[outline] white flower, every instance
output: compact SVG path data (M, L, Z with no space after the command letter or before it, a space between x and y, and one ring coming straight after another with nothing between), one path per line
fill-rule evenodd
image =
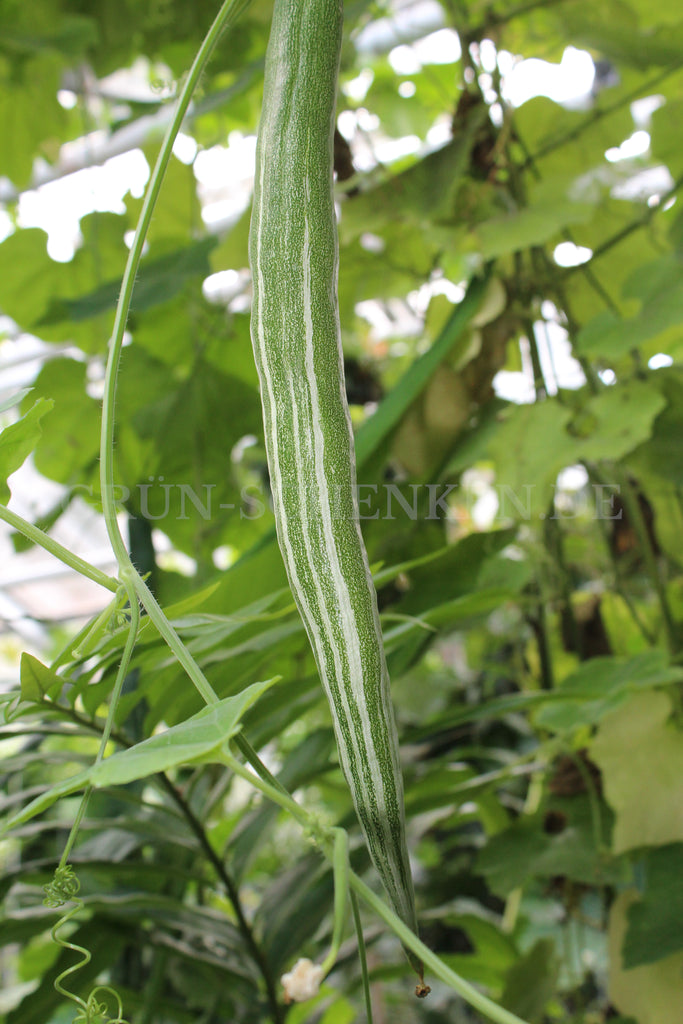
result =
M296 963L292 970L282 976L281 981L285 991L285 1002L302 1002L314 997L317 993L323 977L323 970L321 966L314 963L308 958L301 958Z

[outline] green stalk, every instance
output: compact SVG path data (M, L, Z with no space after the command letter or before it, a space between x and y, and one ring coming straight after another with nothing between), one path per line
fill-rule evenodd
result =
M217 695L185 647L152 594L134 567L119 529L114 498L114 440L116 381L134 286L148 230L176 138L188 110L194 90L223 31L246 9L251 0L225 0L202 44L188 73L177 101L174 115L164 137L144 200L127 261L116 311L105 376L100 443L100 479L105 526L122 576L127 578L140 602L207 704L216 703Z
M109 705L108 712L95 761L96 764L102 761L112 732L116 710L137 637L140 618L138 602L132 585L128 582L124 582L130 604L130 621L128 633L119 665ZM92 790L92 786L88 786L83 795L60 860L58 870L65 868L87 807Z
M357 939L358 952L361 970L361 977L364 995L367 1020L367 1024L373 1024L373 1014L369 975L365 943L359 905L357 894L351 890L350 895L350 900Z
M6 522L25 537L51 554L60 561L90 580L115 593L119 587L118 581L90 564L60 544L41 530L5 506L0 504L0 518Z
M208 706L215 703L219 698L199 666L185 646L153 595L130 562L130 568L126 570L137 597L154 625Z
M341 828L333 828L334 838L333 859L334 885L334 917L333 932L330 949L321 966L324 978L332 969L337 959L342 942L347 913L347 909L349 890L349 873L350 869L349 854L349 841L347 832Z
M632 597L629 593L627 583L620 562L613 549L606 520L598 515L597 520L607 555L610 561L614 579L614 588L623 601L634 623L648 646L655 646L656 636L643 620ZM596 467L584 461L584 466L591 480L604 485L606 478L597 472Z
M155 206L172 152L174 142L184 120L196 86L224 29L239 16L251 0L225 0L200 48L188 73L176 103L174 116L165 134L146 194L127 261L116 311L105 376L100 445L100 477L104 519L111 545L121 570L133 567L118 526L114 496L114 436L116 380L133 291L145 241ZM139 590L139 595L151 617L148 605L149 590L146 594Z
M673 659L677 656L679 643L676 624L673 616L655 552L637 494L626 473L621 471L620 467L613 465L613 474L621 486L621 493L627 513L636 533L647 571L650 576L659 601L669 650Z
M385 903L353 871L349 877L351 887L395 933L403 945L409 947L432 973L455 991L472 1006L495 1024L527 1024L520 1017L498 1005L453 971L417 937Z

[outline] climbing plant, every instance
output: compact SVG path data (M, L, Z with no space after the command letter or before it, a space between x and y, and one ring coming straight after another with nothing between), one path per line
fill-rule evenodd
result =
M1 365L8 369L30 336L44 343L21 391L2 379L1 512L18 563L27 547L41 546L102 588L101 615L49 628L47 642L20 654L5 633L2 707L2 991L0 1017L5 1023L236 1021L469 1020L678 1023L681 994L681 619L681 304L682 38L678 4L573 1L345 4L332 156L339 251L338 295L345 377L356 455L358 517L378 602L405 784L406 835L421 940L390 911L360 830L314 659L277 542L272 494L278 483L264 430L250 331L249 221L252 142L259 124L272 3L122 4L45 0L0 9ZM110 576L60 544L60 528L84 502L104 519L117 566ZM110 180L107 199L86 198L101 164L125 152L149 167L146 197ZM88 171L72 218L73 256L32 208L58 208L77 167ZM16 473L28 458L59 497L32 518ZM401 945L425 965L428 999L414 999L415 977ZM558 91L562 67L575 74L568 93ZM302 206L292 237L313 224ZM282 431L302 422L289 406Z

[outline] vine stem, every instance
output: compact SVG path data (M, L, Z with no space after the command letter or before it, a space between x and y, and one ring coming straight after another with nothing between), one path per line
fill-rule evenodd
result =
M150 223L176 137L186 115L196 86L224 29L242 13L251 0L225 0L202 44L187 75L177 100L173 117L165 134L145 196L127 261L116 311L105 374L100 441L100 483L105 524L121 577L128 580L140 602L207 704L217 703L217 695L187 650L151 592L135 569L118 525L114 491L114 444L116 381L136 276Z
M361 971L361 976L364 994L367 1024L373 1024L373 1013L369 974L362 922L360 912L357 894L353 890L350 893L350 900L355 930L357 937L358 949Z
M173 117L164 137L143 203L124 273L111 338L105 375L100 442L100 479L104 518L108 535L120 569L128 568L135 572L118 525L114 493L114 436L116 380L136 276L150 223L176 137L181 127L197 84L224 29L245 10L251 0L225 0L198 51L178 97ZM151 595L146 587L147 594L137 591L148 613L147 598Z
M132 585L128 579L124 579L124 584L130 604L130 622L124 648L119 664L106 719L95 761L96 765L103 760L107 745L112 734L116 710L123 685L128 669L137 637L140 618L138 601ZM88 786L83 795L60 860L58 871L66 866L88 804L93 786Z
M671 188L661 195L659 201L655 206L649 207L639 216L630 221L626 226L607 239L594 249L590 260L586 263L565 268L561 277L566 280L577 271L582 271L586 266L593 265L597 260L623 241L633 233L649 225L658 213L666 208L669 201L676 197L678 192L683 188L683 175L677 178Z
M656 635L648 626L641 616L634 600L629 593L627 583L621 566L610 541L610 537L605 519L598 515L597 519L607 555L610 561L614 578L614 589L623 601L634 623L648 646L654 646L656 642ZM596 467L585 461L583 465L591 480L601 485L605 484L605 478L597 472Z
M671 657L675 658L678 653L678 632L669 602L665 584L662 578L655 551L642 510L637 492L627 474L614 463L612 469L613 476L620 483L621 493L627 513L636 533L647 571L650 576L659 601L667 643Z
M41 547L60 561L92 581L113 592L117 591L119 587L119 582L75 554L45 533L33 524L24 519L4 505L0 504L0 518L29 540Z

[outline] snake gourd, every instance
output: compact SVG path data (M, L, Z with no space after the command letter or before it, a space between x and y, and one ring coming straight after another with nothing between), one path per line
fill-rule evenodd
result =
M345 392L337 295L338 242L333 199L332 145L342 24L341 0L276 0L266 62L264 97L257 145L254 199L249 246L253 279L252 340L260 381L266 445L278 539L293 594L303 620L331 708L340 760L372 858L397 913L411 929L416 930L414 894L406 845L402 779L395 722L375 592L359 524L353 439Z

